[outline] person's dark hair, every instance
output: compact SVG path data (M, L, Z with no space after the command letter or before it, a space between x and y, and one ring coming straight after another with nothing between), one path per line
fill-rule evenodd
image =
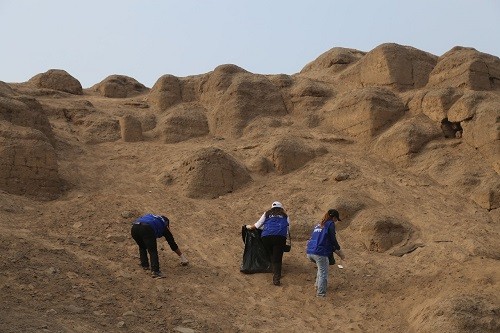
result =
M265 217L266 215L266 218L271 215L280 215L286 217L287 217L287 215L284 209L280 207L274 207L272 208L266 212Z
M322 228L328 220L332 220L333 222L333 217L338 218L336 219L340 221L340 220L338 211L334 209L329 209L324 215L320 224Z

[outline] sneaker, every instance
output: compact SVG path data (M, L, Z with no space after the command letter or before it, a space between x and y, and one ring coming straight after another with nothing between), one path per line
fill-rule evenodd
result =
M183 253L180 257L180 262L182 266L187 266L189 262L185 256L184 255Z
M152 274L152 278L158 279L165 278L165 276L159 271L153 271Z
M150 270L149 266L141 266L141 268L145 271L149 271Z
M326 295L324 294L317 294L316 297L326 297Z

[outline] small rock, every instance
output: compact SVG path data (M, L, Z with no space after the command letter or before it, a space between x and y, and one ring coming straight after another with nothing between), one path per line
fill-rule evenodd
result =
M119 328L121 328L125 326L125 322L123 321L119 321L121 322L118 322L116 326Z
M136 314L132 311L128 311L124 313L123 312L123 316L133 316Z
M122 217L125 218L130 218L134 217L135 213L134 215L134 212L130 211L123 211L121 214Z
M345 180L349 178L349 174L345 173L340 173L336 175L335 178L336 181L341 181Z
M81 222L77 222L73 224L73 228L77 229L81 228L83 224Z

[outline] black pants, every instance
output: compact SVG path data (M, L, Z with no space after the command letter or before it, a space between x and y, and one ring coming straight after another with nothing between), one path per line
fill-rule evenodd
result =
M286 236L280 236L272 235L270 236L265 236L261 238L267 253L269 254L272 264L280 264L281 266L284 251L284 247L286 243Z
M151 271L159 271L159 262L156 237L153 229L149 225L141 224L135 224L132 226L131 233L132 237L135 241L139 247L140 262L142 267L149 267L148 252L151 262Z

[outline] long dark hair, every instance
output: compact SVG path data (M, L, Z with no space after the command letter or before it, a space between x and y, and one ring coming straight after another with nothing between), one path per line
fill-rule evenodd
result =
M280 207L273 207L265 213L266 218L270 216L271 215L280 215L286 217L287 217L287 215L284 209Z

